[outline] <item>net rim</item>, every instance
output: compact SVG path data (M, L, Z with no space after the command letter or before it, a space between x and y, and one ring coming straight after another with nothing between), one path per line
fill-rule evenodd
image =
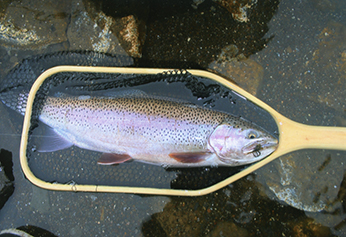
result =
M20 150L20 161L22 169L26 177L35 185L44 189L60 191L89 192L131 193L138 194L172 195L181 196L199 196L208 194L220 189L251 173L278 157L279 155L274 154L256 163L234 175L206 188L195 190L167 189L163 188L132 187L120 186L93 185L79 184L72 184L50 183L37 178L30 169L28 164L27 153L26 155L29 134L30 122L32 113L32 109L35 96L40 87L46 79L55 74L63 72L79 72L102 73L142 74L156 74L170 71L179 75L181 71L167 68L163 69L151 68L107 67L75 66L57 66L49 69L42 73L36 80L31 89L28 97L22 132ZM274 119L279 124L278 118L284 119L288 120L266 104L241 88L222 77L210 72L202 70L191 69L185 70L193 75L207 78L215 81L243 96L255 104L261 107L272 115Z

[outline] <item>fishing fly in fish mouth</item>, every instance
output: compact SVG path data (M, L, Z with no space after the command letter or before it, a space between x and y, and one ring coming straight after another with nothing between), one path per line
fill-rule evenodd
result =
M186 102L180 102L164 98L152 97L138 91L134 93L124 93L125 96L104 97L72 96L60 94L56 97L48 97L42 109L39 119L49 127L47 137L53 137L53 139L45 139L42 144L38 147L38 151L45 152L60 150L74 145L86 149L103 152L97 164L106 165L118 164L133 160L168 167L232 166L237 166L252 163L262 159L275 151L278 144L278 140L260 127L240 117L199 106Z
M262 159L272 153L276 148L278 144L278 140L265 131L250 122L243 120L241 126L238 125L229 127L230 126L219 126L215 129L210 138L210 142L211 146L215 149L217 155L223 162L229 164L230 162L233 166L251 163ZM224 137L226 138L224 144L217 139L218 133L220 137ZM241 118L233 117L233 122L237 120L241 120ZM226 137L223 135L228 133L224 130L226 129L230 130Z

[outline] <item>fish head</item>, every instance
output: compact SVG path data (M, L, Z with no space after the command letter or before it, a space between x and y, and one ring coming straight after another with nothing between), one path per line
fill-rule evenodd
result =
M276 150L278 144L278 140L267 132L253 124L242 121L241 125L224 124L218 125L210 136L208 141L210 149L214 151L223 164L227 166L234 166L247 164L255 162L264 158Z

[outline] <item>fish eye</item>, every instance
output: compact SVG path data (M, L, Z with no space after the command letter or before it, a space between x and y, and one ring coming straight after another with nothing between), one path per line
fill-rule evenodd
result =
M248 134L248 138L250 139L254 139L258 137L258 133L255 131L250 131Z
M250 133L248 136L248 138L252 139L256 138L256 135L254 133Z

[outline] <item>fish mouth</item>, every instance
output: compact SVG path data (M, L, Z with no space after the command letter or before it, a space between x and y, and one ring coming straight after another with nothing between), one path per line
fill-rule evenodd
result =
M273 139L261 138L260 139L256 139L252 141L243 147L241 150L244 155L246 155L250 153L258 153L262 150L270 148L272 148L274 151L278 145L278 140L274 138Z

